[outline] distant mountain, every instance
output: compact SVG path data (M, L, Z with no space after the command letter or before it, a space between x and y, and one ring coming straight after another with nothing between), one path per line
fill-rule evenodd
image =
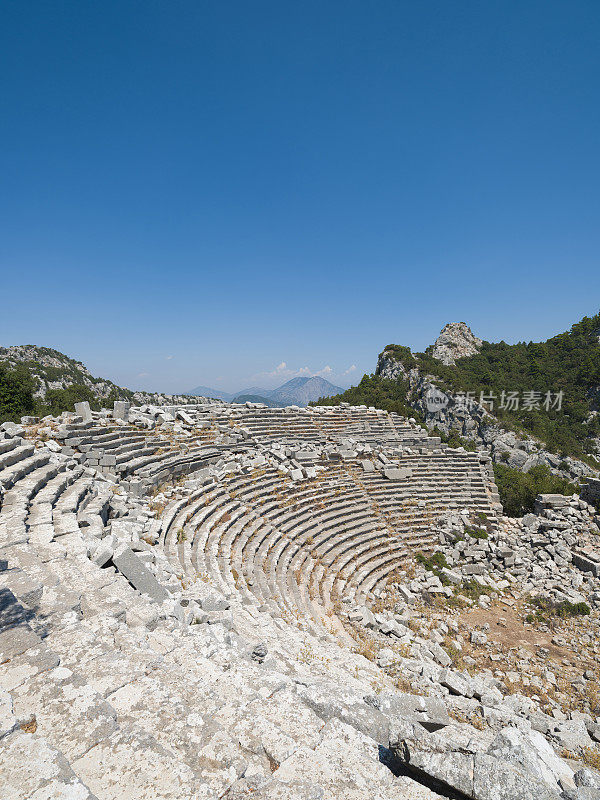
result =
M219 399L230 402L236 394L204 386L199 386L184 394L196 396Z
M232 397L238 397L241 395L251 395L260 396L264 398L271 396L275 390L273 389L268 389L254 386L254 387L245 388L233 394Z
M311 377L300 377L292 379L278 388L274 389L267 389L259 387L250 387L234 393L230 393L204 386L199 386L186 394L197 396L211 397L231 402L235 400L239 402L261 402L266 403L272 407L280 407L288 405L306 406L309 402L341 393L343 389L320 377L315 376ZM272 406L267 400L273 401ZM238 400L244 396L244 400Z
M341 393L343 389L322 378L317 376L311 377L300 377L292 379L277 389L270 393L270 399L279 402L283 405L291 405L306 406L309 402L318 400L323 397L329 397Z
M249 402L254 403L260 403L272 408L283 407L283 404L264 396L253 394L244 394L237 395L233 400L234 403L245 403Z

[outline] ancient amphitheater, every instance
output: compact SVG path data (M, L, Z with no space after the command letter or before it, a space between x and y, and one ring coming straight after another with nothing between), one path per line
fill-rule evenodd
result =
M397 658L416 676L435 677L435 691L413 695L365 655L348 622L357 608L372 607L417 552L431 552L440 538L435 521L446 512L478 514L496 528L500 507L488 456L448 448L403 417L364 407L269 408L208 402L180 406L131 408L126 402L95 414L83 403L75 415L3 425L0 434L0 798L131 799L269 798L385 800L446 796L484 798L595 796L559 794L573 786L571 769L548 765L555 786L495 751L502 726L483 731L449 719L443 697L450 695L448 662L435 651L398 650ZM442 754L441 733L451 731L469 777L454 781L399 755L408 741ZM528 726L508 720L510 730L520 732Z

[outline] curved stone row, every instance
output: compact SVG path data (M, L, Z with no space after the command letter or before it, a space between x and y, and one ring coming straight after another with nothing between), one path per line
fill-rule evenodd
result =
M476 454L446 452L434 455L407 457L402 464L411 464L412 476L390 482L378 472L365 472L357 460L324 466L315 479L297 484L273 467L243 474L230 474L206 485L175 504L163 518L162 541L169 558L188 580L197 575L208 575L225 592L240 594L246 602L273 603L283 612L320 624L339 602L360 603L384 586L391 573L405 562L410 552L431 549L436 543L435 520L445 509L466 507L494 519L493 499L486 481L487 469Z

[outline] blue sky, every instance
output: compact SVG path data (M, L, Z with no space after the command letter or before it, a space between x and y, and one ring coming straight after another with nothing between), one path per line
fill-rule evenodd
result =
M253 384L273 386L298 373L319 373L344 386L375 368L377 353L391 341L423 350L447 321L465 320L485 340L545 339L600 308L599 148L600 6L597 2L404 2L400 0L232 2L21 2L3 2L0 30L0 154L2 173L0 200L0 344L32 343L54 347L85 362L93 372L134 388L179 391L203 384L230 390Z

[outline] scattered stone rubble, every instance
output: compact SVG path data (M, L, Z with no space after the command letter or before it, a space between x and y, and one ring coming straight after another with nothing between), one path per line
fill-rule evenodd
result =
M401 678L423 694L422 712L438 735L433 739L417 728L417 734L403 720L392 748L400 759L472 797L549 797L546 767L551 769L565 797L591 797L597 779L575 771L555 754L566 753L571 758L586 757L598 766L600 762L600 697L597 690L600 671L600 518L593 508L576 496L540 495L534 513L517 520L502 518L496 530L466 509L460 514L448 514L438 520L439 540L437 551L444 561L429 558L427 568L418 564L412 578L406 574L384 590L375 613L364 605L349 612L349 623L367 632L366 640L382 669ZM496 626L507 628L505 614L523 607L521 626L547 633L550 644L576 658L558 660L547 648L526 649L518 638L507 644L498 641L490 622L475 625L470 607L488 612L482 616ZM565 603L586 605L588 613L576 625L565 622L563 631L557 621L532 619L536 600L547 600L550 609ZM444 732L443 715L447 713L481 727L481 733L468 732L468 739ZM492 751L512 766L493 767L500 789L487 774L487 755ZM461 587L474 587L483 590L475 602L472 591L461 595ZM518 770L531 770L524 788ZM452 605L442 614L445 603L454 599L460 606Z
M593 692L600 669L597 631L600 600L597 516L580 498L541 497L535 514L516 521L501 517L488 456L449 449L410 421L365 407L268 409L256 404L201 403L133 407L123 401L99 414L80 404L74 414L0 426L0 770L3 798L67 798L75 800L258 798L424 800L450 796L495 800L522 798L600 798L598 763L600 725ZM491 624L531 609L534 594L553 602L588 603L591 613L556 631L542 620L519 622L533 634L565 640L532 653L518 642L513 649L496 646ZM550 646L572 654L572 665L556 665ZM570 699L564 692L565 676L575 670Z

